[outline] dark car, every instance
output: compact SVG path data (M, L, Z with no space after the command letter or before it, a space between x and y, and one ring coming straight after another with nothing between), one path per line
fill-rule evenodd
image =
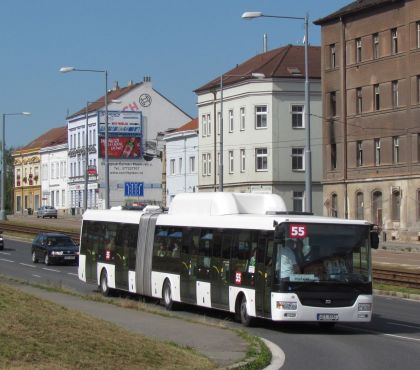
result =
M0 250L3 250L4 248L4 239L2 234L4 232L0 230Z
M57 218L57 209L51 206L41 206L37 211L37 218L43 217L42 218L48 217L51 218Z
M67 235L59 233L39 233L32 242L32 260L34 264L42 260L47 265L55 263L65 263L78 264L79 248L77 244Z

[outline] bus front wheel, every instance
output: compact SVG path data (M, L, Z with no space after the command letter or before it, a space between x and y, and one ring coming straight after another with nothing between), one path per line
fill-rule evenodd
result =
M170 282L167 280L166 280L163 287L163 301L164 305L167 310L172 310L174 305L174 303L172 299L171 286Z
M242 324L247 327L251 326L253 320L251 316L249 316L247 309L247 301L245 295L243 295L239 305L237 307L237 317Z
M108 285L107 273L106 270L103 270L101 274L100 283L100 288L102 295L107 296L109 296L110 293L110 289Z

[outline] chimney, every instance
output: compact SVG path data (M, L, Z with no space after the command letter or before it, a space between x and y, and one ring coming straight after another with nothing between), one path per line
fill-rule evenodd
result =
M118 81L114 81L114 84L112 90L115 91L119 90L119 88Z
M267 52L268 42L267 37L267 33L264 33L263 40L263 51L264 53Z
M144 76L143 81L144 82L151 82L151 77L149 76Z
M129 80L127 86L132 86L134 84L133 80Z

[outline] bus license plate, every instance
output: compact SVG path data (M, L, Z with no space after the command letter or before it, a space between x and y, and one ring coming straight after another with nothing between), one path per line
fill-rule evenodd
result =
M64 259L67 260L74 260L75 258L75 256L65 256Z
M317 320L320 321L338 321L339 317L338 318L338 314L326 313L319 313L321 314L317 314Z

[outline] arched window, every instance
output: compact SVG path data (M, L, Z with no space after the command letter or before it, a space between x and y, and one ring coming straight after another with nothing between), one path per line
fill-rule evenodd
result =
M356 219L363 220L364 218L364 202L363 193L361 192L357 192L356 195Z
M338 205L337 194L333 193L331 197L331 216L334 217L338 217Z
M392 220L395 221L400 221L400 216L401 196L401 192L398 190L394 190L392 193Z
M378 225L382 225L382 192L378 191L374 191L372 195L372 216L373 222L377 224Z

